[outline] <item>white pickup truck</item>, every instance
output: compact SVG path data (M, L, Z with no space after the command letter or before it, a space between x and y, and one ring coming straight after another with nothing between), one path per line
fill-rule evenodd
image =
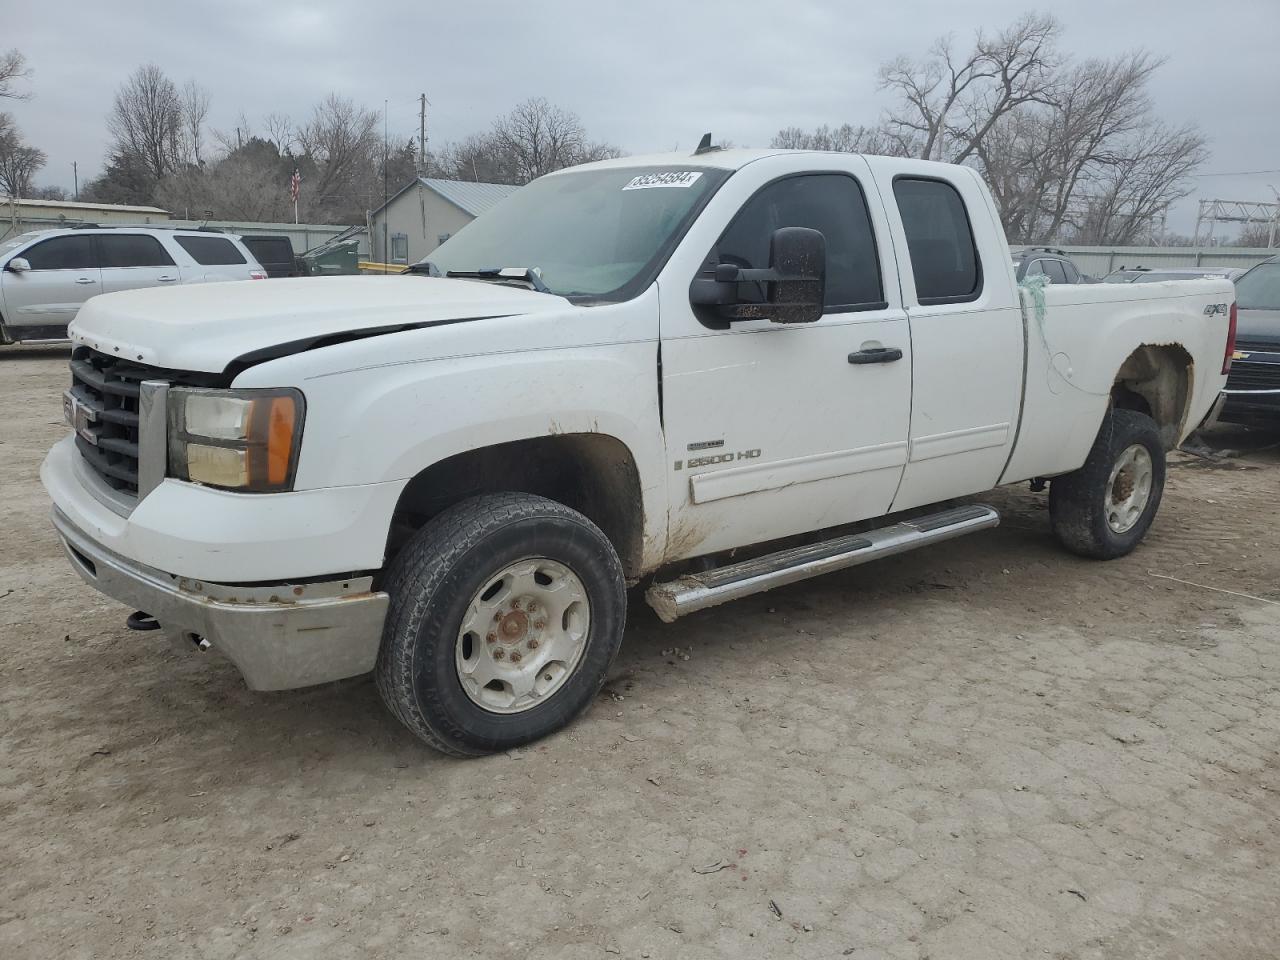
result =
M136 609L130 625L163 629L178 645L223 652L255 690L316 684L372 671L388 707L422 740L452 754L510 749L561 727L592 702L623 639L628 586L647 582L647 600L666 621L720 602L997 524L993 508L950 501L1018 480L1049 487L1050 523L1065 548L1104 560L1129 553L1146 533L1161 500L1166 455L1203 419L1224 386L1236 311L1229 281L1018 287L992 197L974 170L922 161L827 153L701 149L695 153L610 160L555 173L524 187L401 276L287 280L120 293L91 299L72 325L72 385L63 402L74 431L51 450L41 472L73 568L102 592Z

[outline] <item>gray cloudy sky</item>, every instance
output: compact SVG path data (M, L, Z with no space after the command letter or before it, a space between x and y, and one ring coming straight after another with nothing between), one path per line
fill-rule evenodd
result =
M406 137L417 131L417 94L425 89L431 102L428 141L438 143L474 132L526 96L540 95L579 114L591 135L635 152L693 146L705 129L743 145L764 146L781 126L875 122L885 102L874 86L877 65L896 53L921 54L937 35L1005 25L1029 7L997 0L910 0L864 4L818 0L709 2L655 0L617 5L597 0L490 1L484 4L306 2L143 2L139 0L62 4L0 0L0 49L15 45L30 58L32 100L7 105L29 140L50 156L39 183L72 186L71 162L79 161L82 182L102 171L107 145L105 122L115 88L137 65L154 61L180 83L194 77L212 93L211 126L232 129L241 111L254 123L273 110L302 118L316 99L333 89L379 109L387 98L391 131ZM1169 59L1151 89L1159 114L1170 122L1197 121L1210 138L1213 156L1204 174L1268 171L1249 176L1203 176L1169 228L1191 232L1196 196L1272 200L1271 183L1280 188L1280 137L1276 49L1280 34L1280 0L1081 0L1051 6L1066 24L1064 48L1076 57L1105 56L1141 45Z

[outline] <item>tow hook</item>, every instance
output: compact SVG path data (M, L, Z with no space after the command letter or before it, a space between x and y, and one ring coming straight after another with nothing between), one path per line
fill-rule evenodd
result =
M148 613L141 611L135 611L128 616L126 620L126 626L131 630L143 632L156 630L160 629L161 625L153 616Z

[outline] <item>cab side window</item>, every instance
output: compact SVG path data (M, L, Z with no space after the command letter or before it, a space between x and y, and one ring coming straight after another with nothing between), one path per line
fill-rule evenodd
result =
M1045 272L1053 284L1064 284L1068 282L1062 263L1056 260L1047 260L1043 261Z
M894 180L894 192L906 236L919 304L926 305L964 302L976 299L981 291L982 280L978 256L969 219L962 198L952 185L943 181L903 177Z
M827 253L825 303L828 312L884 308L884 297L874 233L862 187L853 177L841 174L813 174L785 178L763 187L745 204L717 243L714 253L717 260L748 268L768 268L772 233L778 228L796 226L819 230L825 236ZM741 284L740 293L746 302L764 302L764 284Z
M174 265L174 261L154 237L146 235L112 234L108 235L103 234L98 239L102 266L106 268L129 267L168 266Z
M94 253L92 239L89 235L56 237L39 243L27 249L21 256L28 260L33 270L92 269L96 269L98 264Z

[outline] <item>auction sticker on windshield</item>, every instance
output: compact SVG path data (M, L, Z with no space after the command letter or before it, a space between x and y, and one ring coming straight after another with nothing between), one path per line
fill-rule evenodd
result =
M669 187L687 188L691 186L701 177L702 173L695 171L667 171L636 176L621 189L628 190Z

